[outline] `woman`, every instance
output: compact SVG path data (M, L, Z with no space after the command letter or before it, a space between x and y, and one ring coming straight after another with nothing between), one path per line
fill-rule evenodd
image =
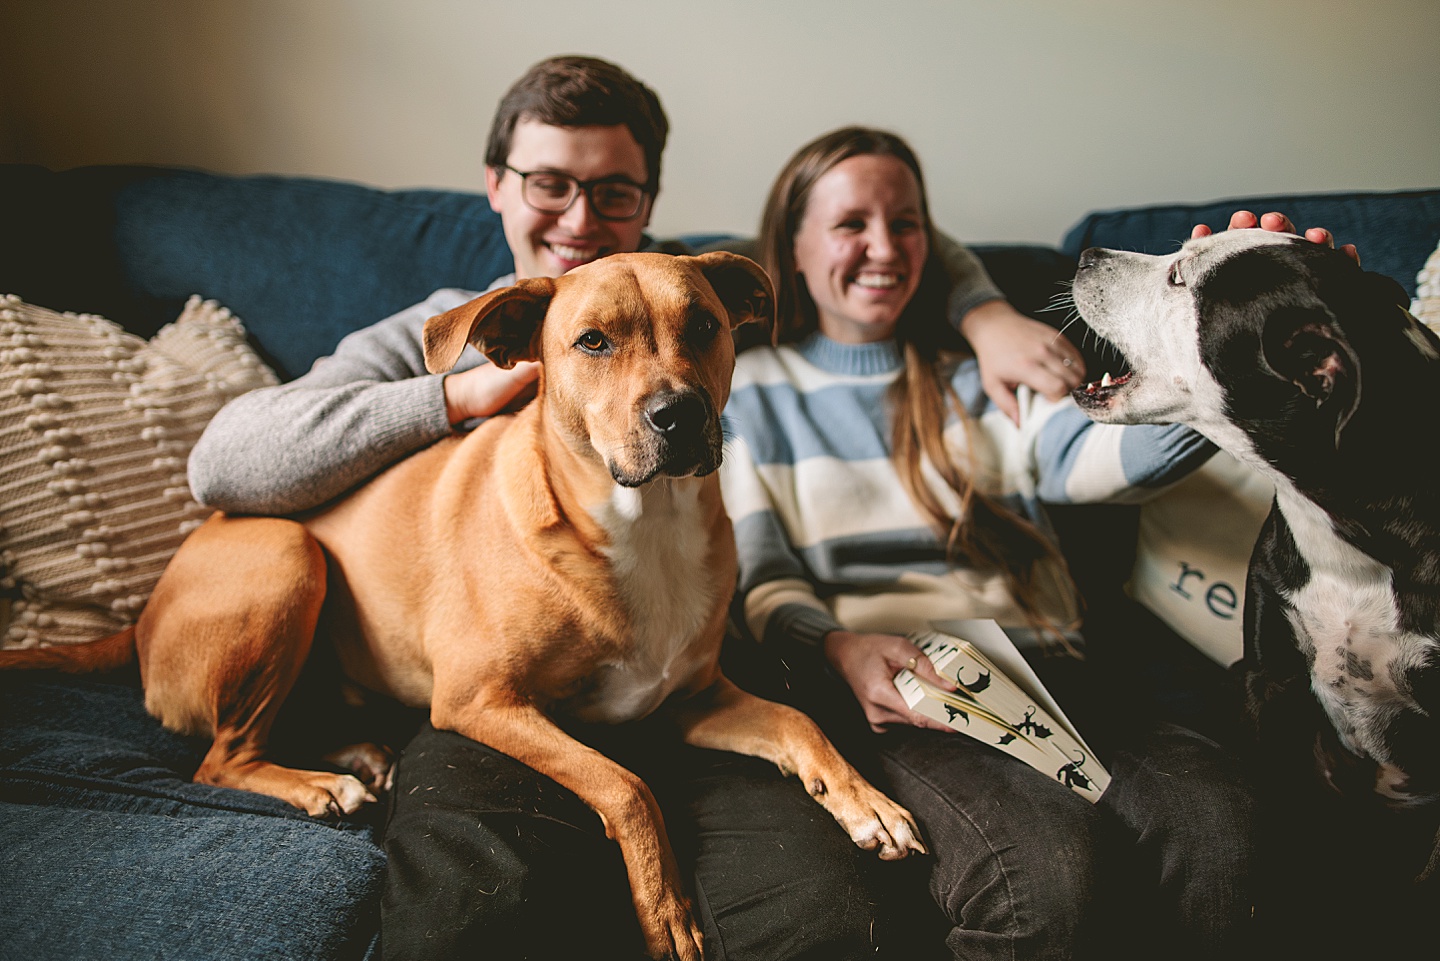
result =
M773 186L761 227L762 259L776 284L778 345L742 352L726 416L731 437L722 482L740 549L743 619L755 638L785 658L802 705L829 719L853 697L870 729L860 739L834 734L919 819L932 853L927 887L948 921L946 943L956 958L1067 958L1089 945L1112 956L1150 920L1153 956L1238 956L1248 920L1249 795L1215 745L1181 728L1149 731L1106 760L1113 782L1097 806L1024 764L908 710L892 680L907 665L935 683L945 683L905 634L940 618L989 617L1013 631L1068 644L1078 605L1038 501L1121 500L1180 478L1214 452L1208 442L1180 427L1121 427L1092 424L1072 405L1021 393L1018 425L985 399L974 359L963 358L942 306L945 293L919 163L903 140L882 131L845 127L804 146ZM1125 923L1110 929L1104 897L1124 901Z

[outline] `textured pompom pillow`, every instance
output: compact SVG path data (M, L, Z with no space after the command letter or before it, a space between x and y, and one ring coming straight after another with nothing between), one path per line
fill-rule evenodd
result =
M0 646L13 647L88 642L131 624L181 540L209 513L190 496L185 473L188 453L212 415L233 396L277 380L247 344L241 323L217 303L192 297L178 319L147 341L98 316L55 313L8 296L0 298L0 590L10 601L8 622L0 624Z
M1416 295L1412 303L1412 314L1440 334L1440 246L1438 244L1418 273Z

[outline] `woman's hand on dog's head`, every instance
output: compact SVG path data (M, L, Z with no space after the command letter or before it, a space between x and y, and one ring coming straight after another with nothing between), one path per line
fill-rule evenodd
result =
M1301 235L1289 217L1279 212L1268 212L1258 217L1252 211L1240 210L1232 213L1227 229L1253 229L1258 227L1267 230ZM1336 247L1334 237L1328 229L1320 227L1314 227L1304 230L1303 235L1308 241L1332 247ZM1191 239L1207 236L1214 232L1207 225L1197 224L1192 228ZM1359 263L1359 254L1354 244L1347 244L1338 248Z

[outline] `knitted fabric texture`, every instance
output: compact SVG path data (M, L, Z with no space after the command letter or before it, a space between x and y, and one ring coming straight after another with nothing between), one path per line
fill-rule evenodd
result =
M1440 334L1440 246L1436 247L1418 273L1416 295L1412 303L1412 313L1420 320Z
M8 621L0 621L0 648L88 642L132 624L180 541L210 513L190 495L185 471L189 451L212 416L230 398L277 380L246 342L242 324L219 304L192 296L179 318L147 341L96 315L59 314L8 296L0 297L0 593L10 598Z

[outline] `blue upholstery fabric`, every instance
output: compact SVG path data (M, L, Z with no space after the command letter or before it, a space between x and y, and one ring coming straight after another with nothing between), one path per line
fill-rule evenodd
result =
M1440 239L1440 188L1399 192L1361 192L1238 198L1199 204L1161 205L1093 212L1070 229L1061 245L1064 253L1076 258L1086 247L1104 247L1158 254L1173 252L1189 235L1193 225L1203 223L1222 230L1235 210L1246 209L1258 214L1276 209L1288 215L1299 229L1328 227L1339 243L1357 243L1364 268L1396 279L1414 298L1418 272Z
M166 732L146 711L134 677L67 678L45 675L0 675L0 946L0 955L32 961L103 957L133 959L362 959L377 936L379 890L384 858L369 826L314 820L272 797L190 783L188 779L203 754L205 743Z
M236 177L185 170L137 167L98 167L51 173L30 166L0 169L0 193L12 223L0 251L0 288L50 308L99 312L143 336L174 319L190 294L216 299L240 317L262 351L285 379L303 373L345 335L448 286L482 289L513 266L498 220L483 194L427 190L386 191L338 181L270 176Z

